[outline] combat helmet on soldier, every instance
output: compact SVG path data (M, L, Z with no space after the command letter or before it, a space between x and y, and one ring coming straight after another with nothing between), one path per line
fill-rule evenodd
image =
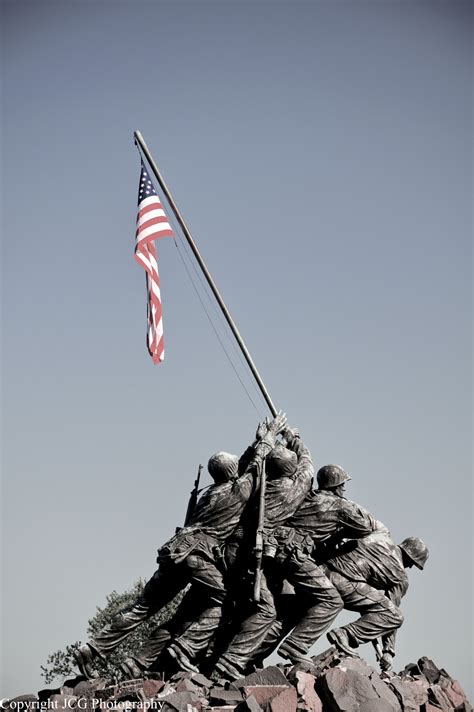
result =
M408 537L398 545L406 557L408 557L409 561L422 571L429 555L429 550L425 543L419 537Z
M268 480L273 480L282 477L290 477L295 474L298 464L298 459L296 453L280 444L278 444L269 454L266 459L266 474Z
M331 464L321 467L317 473L317 481L319 489L322 490L331 489L339 486L352 479L340 466Z
M238 472L238 468L239 460L237 456L226 452L218 452L211 456L208 462L208 471L216 484L221 484L236 479Z

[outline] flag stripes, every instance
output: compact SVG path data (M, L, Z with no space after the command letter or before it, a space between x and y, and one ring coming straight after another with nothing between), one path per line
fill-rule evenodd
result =
M156 247L154 240L163 237L174 235L160 201L146 169L142 161L139 187L135 255L135 259L144 269L146 273L147 297L147 316L148 320L147 337L147 347L154 364L164 360L164 346L161 296Z

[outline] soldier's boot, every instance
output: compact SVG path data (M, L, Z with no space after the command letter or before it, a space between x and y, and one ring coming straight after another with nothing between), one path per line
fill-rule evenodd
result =
M73 650L73 656L77 666L81 674L88 679L94 679L99 677L98 673L93 667L93 661L98 657L102 657L98 651L92 646L86 643Z
M140 679L144 677L144 670L138 665L137 661L133 658L128 658L120 664L120 668L126 680Z
M242 677L243 673L240 669L233 665L228 661L223 658L221 658L216 664L214 669L211 674L211 680L218 681L222 679L231 680L235 680Z
M305 653L300 650L290 642L284 641L277 650L277 653L284 659L289 660L292 664L296 664L302 662L311 662L311 660Z
M170 656L176 660L180 669L186 671L198 673L199 669L194 665L192 664L190 660L186 654L176 643L173 643L166 649Z
M350 638L348 632L343 628L339 628L328 632L326 637L338 650L345 653L350 656L360 657L354 652L354 648L358 647L358 643L354 644Z

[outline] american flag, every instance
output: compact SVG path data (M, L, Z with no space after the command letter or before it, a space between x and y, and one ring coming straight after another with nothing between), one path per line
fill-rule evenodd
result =
M164 353L162 311L156 247L154 243L154 239L168 236L173 237L174 235L146 168L142 160L138 196L138 205L135 256L136 261L145 269L148 299L147 310L148 317L147 348L155 364L164 360Z

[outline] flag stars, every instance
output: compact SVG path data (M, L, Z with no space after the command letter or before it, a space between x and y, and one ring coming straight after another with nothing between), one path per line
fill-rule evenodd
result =
M139 202L145 198L154 196L158 197L155 188L147 171L143 163L140 177L139 188Z

